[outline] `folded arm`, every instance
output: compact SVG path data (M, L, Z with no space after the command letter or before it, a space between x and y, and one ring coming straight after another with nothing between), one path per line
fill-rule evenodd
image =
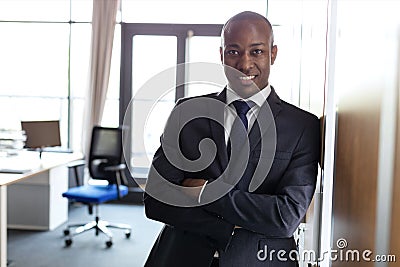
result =
M144 199L145 211L147 217L184 230L202 235L207 236L214 245L219 249L225 249L230 240L233 229L233 225L225 221L219 216L210 214L200 207L182 207L171 205L157 199L156 196L145 193ZM173 184L181 184L184 179L184 173L170 164L160 147L157 151L154 157L152 166L150 171L146 188L146 192L156 192L160 187L157 180L156 170L165 179ZM161 192L161 194L174 194L174 191L165 192Z
M289 163L280 180L273 194L250 193L234 189L218 200L208 205L204 205L204 210L217 215L235 225L237 225L251 231L257 232L272 237L290 237L298 226L305 214L312 199L315 189L318 170L318 161L320 154L319 121L315 120L312 124L305 127L301 136L293 153Z

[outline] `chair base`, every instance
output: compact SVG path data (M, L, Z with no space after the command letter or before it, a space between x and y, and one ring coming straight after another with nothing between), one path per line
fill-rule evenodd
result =
M65 244L68 248L72 243L72 237L88 231L94 229L96 236L100 233L104 234L109 238L106 242L106 247L111 247L113 243L112 242L112 238L113 236L111 232L108 228L113 228L118 229L125 230L125 234L126 238L130 238L131 234L131 226L127 224L119 223L111 223L107 221L100 220L98 216L96 216L96 220L88 223L74 224L69 224L64 231L65 237L66 235ZM71 228L77 228L72 233L71 232Z

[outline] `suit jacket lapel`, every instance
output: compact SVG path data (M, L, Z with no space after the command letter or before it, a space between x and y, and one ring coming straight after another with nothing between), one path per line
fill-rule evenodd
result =
M281 100L272 86L271 85L271 90L270 94L267 99L267 101L273 114L273 116L275 119L281 110L282 109L281 104Z
M266 102L261 106L260 111L254 124L249 134L250 146L250 152L253 151L260 141L262 136L264 136L270 127L276 124L272 124L280 112L282 108L281 107L281 101L279 97L276 93L273 87L271 85L271 91L268 97ZM263 119L263 122L257 122L261 119ZM272 111L272 116L270 115ZM257 126L261 125L261 127Z
M224 108L226 101L226 87L223 91L216 95L216 99L222 102L222 105L212 106L208 107L210 114L210 118L216 118L209 120L212 137L216 144L217 148L217 154L218 162L221 168L221 171L225 170L228 163L228 158L227 149L225 141L225 133L223 124L224 122ZM217 122L222 122L222 126Z

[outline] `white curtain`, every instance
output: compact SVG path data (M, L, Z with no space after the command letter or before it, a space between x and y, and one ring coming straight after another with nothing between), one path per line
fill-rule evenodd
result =
M89 84L85 102L85 113L83 122L82 143L83 152L87 157L89 150L91 132L94 125L100 125L102 117L106 99L109 80L111 63L112 50L115 26L116 22L116 16L118 8L119 0L93 0L92 30L90 68L89 73Z

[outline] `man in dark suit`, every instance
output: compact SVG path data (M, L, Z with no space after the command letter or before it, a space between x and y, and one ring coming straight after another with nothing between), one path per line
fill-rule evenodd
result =
M293 233L303 218L314 194L320 149L319 124L317 117L281 100L269 82L270 67L277 57L277 48L273 43L272 26L266 18L254 12L243 12L234 16L224 25L220 55L229 84L222 92L199 97L180 100L171 114L161 140L161 145L154 157L148 180L144 202L147 217L166 224L155 243L145 266L186 266L260 266L297 266L296 255L296 245L293 238ZM173 186L165 186L164 180ZM203 140L213 140L212 144Z

